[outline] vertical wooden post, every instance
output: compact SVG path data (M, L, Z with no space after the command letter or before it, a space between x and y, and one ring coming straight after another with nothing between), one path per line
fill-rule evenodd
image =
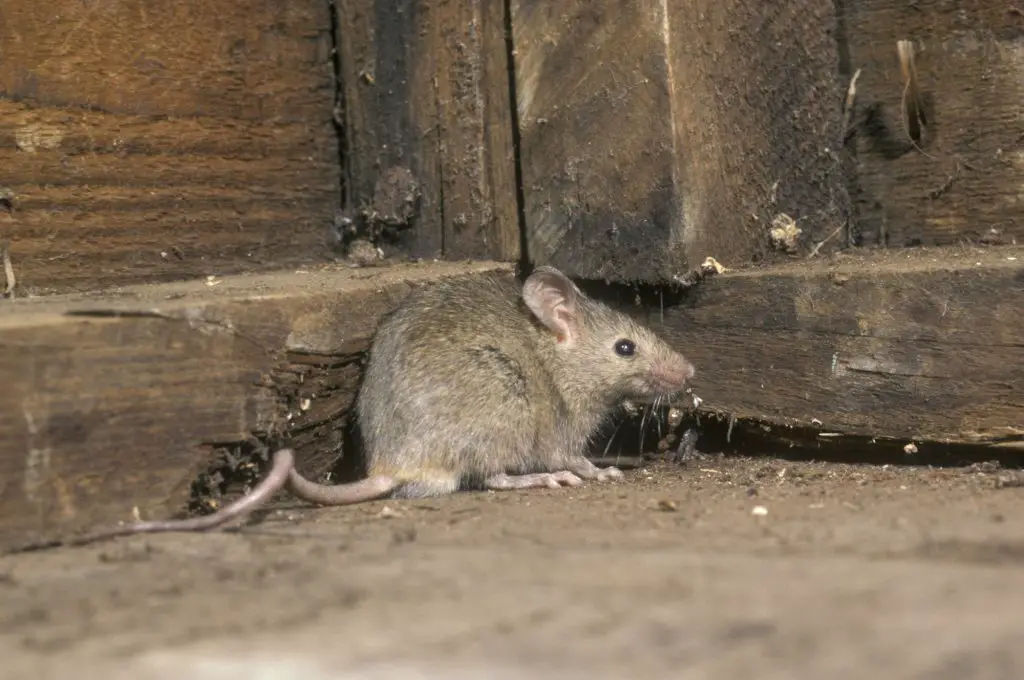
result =
M471 0L340 0L338 16L348 138L350 207L373 207L378 184L408 170L420 192L418 211L401 243L414 255L427 258L516 260L519 255L519 232L515 194L514 157L502 3Z
M671 279L711 255L730 266L742 266L770 254L768 231L779 214L793 218L802 232L802 243L809 248L844 225L849 206L839 154L842 137L833 3L824 0L766 3L761 0L551 0L512 0L525 217L532 258L583 276L616 279Z

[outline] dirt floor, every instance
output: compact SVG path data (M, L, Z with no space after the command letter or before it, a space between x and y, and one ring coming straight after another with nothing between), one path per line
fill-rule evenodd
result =
M427 501L383 501L350 508L315 509L290 504L237 532L143 537L9 556L0 562L0 677L154 679L643 677L648 678L1024 678L1024 494L1020 474L989 465L953 469L801 463L765 458L702 456L683 465L661 463L627 473L627 481L560 490L463 494Z

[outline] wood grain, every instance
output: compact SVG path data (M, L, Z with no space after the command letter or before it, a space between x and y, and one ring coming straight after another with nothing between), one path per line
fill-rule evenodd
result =
M931 0L910 3L897 0L845 0L840 5L848 73L860 69L853 147L857 166L854 196L858 215L855 242L868 246L943 245L963 242L1024 243L1024 203L1019 196L1024 180L1024 127L1020 115L1024 94L1024 16L1003 0L971 0L953 3ZM920 146L912 145L902 110L905 84L897 56L898 40L909 40L913 46L926 121Z
M729 266L740 267L769 256L767 232L775 216L783 212L797 220L808 248L844 224L849 208L840 157L841 132L833 4L820 0L770 4L753 0L713 0L648 2L561 0L546 3L512 0L525 217L532 261L552 264L578 276L616 280L669 280L712 256Z
M153 5L142 0L38 3L27 0L5 2L0 40L0 185L14 192L13 210L0 225L12 245L12 255L23 289L32 292L66 291L255 270L314 260L323 253L323 237L341 200L337 141L331 118L335 90L330 58L331 26L326 2L303 0L285 5L267 0Z
M105 295L71 295L4 302L0 319L0 528L0 548L63 536L76 531L131 520L135 506L144 518L167 517L185 508L192 482L211 460L213 448L259 439L271 446L294 443L304 469L321 471L342 453L332 435L342 426L355 389L359 359L379 321L413 287L441 278L509 268L492 263L462 264L437 263L361 270L326 268L305 272L227 277L210 287L204 281L131 287ZM297 380L284 378L317 364L327 369ZM108 316L68 316L68 312L104 311Z
M822 262L723 274L700 285L679 304L651 314L648 320L694 361L697 371L694 389L709 410L772 425L802 427L881 438L979 444L1024 440L1024 247L979 250L941 249L862 253Z
M465 0L344 0L337 5L345 105L344 115L348 153L348 194L346 200L349 210L377 210L390 172L410 171L419 190L418 211L398 240L397 247L417 257L454 259L473 258L513 261L520 257L512 125L503 3Z

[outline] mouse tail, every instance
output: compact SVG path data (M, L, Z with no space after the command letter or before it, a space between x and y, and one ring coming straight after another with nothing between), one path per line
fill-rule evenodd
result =
M401 484L391 477L379 475L350 483L335 485L324 485L312 482L303 477L296 470L290 469L286 486L293 495L305 501L327 506L349 505L379 499L388 495Z
M293 473L294 455L290 449L281 449L274 453L270 473L250 493L227 505L211 515L179 520L147 521L138 522L113 529L91 534L64 542L70 545L82 545L95 541L136 534L147 533L207 531L221 527L231 521L244 517L266 504L275 493L287 485L289 473Z

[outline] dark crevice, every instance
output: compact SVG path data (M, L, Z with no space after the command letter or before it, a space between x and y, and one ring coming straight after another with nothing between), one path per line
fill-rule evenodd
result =
M340 208L348 209L352 208L348 189L351 184L348 174L350 170L348 160L348 133L346 121L347 112L343 74L339 13L335 0L327 0L330 24L331 55L335 96L332 123L337 139L337 148L339 169L340 195Z
M434 78L434 98L438 123L436 127L438 191L439 215L441 228L440 233L440 251L443 258L446 254L446 239L448 227L445 217L445 178L444 155L442 151L445 146L442 104L437 85L437 79Z
M882 466L887 465L946 468L984 464L993 468L1024 469L1024 441L1018 436L986 444L946 443L932 440L883 438L857 434L833 433L811 427L793 427L751 419L733 419L724 414L701 412L697 418L691 413L674 431L678 435L693 427L697 434L696 449L703 454L773 458L792 461ZM646 459L676 458L676 439L668 447L662 441L669 430L665 410L651 414L627 418L602 437L595 438L594 450L625 459L633 459L641 456Z
M510 105L510 121L512 133L517 214L520 239L520 256L517 264L520 274L524 276L528 275L532 269L532 261L530 257L525 208L524 188L521 155L521 141L515 66L515 44L514 44L511 0L504 0L504 32L506 47L507 71Z

